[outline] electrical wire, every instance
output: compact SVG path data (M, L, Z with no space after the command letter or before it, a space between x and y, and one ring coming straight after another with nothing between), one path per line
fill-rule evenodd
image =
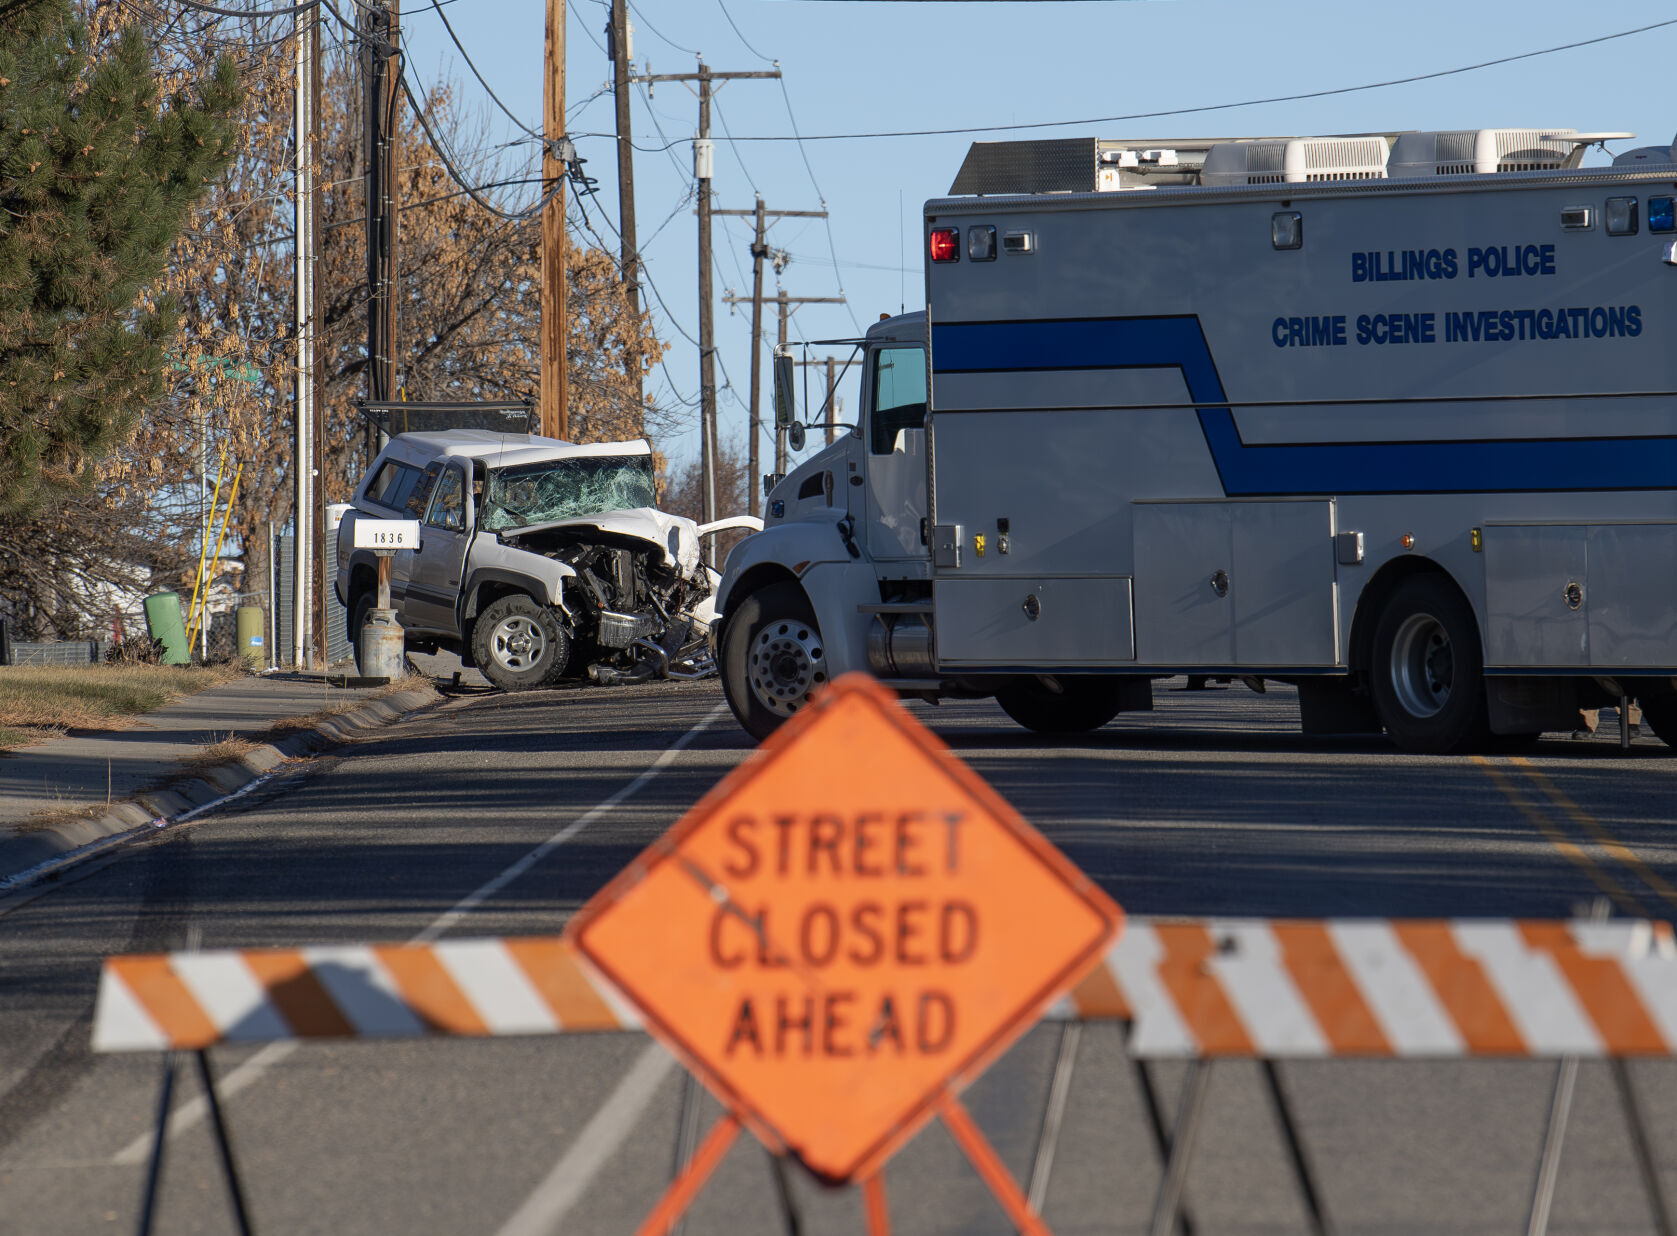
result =
M778 61L774 61L760 52L747 40L734 20L722 0L718 0L718 5L729 25L746 49L759 59L773 64L778 68Z
M216 7L197 0L174 0L184 8L227 17L265 19L291 15L316 8L321 0L307 0L307 2L277 9L263 10L236 9Z
M517 127L538 140L542 140L542 132L528 125L503 102L477 67L461 41L438 0L431 0L431 5L441 20L444 28L471 72L495 104Z
M686 53L696 56L700 54L696 49L686 47L670 39L654 26L637 7L632 3L627 6L654 35L673 48Z
M396 71L397 80L414 111L415 117L451 178L479 205L499 217L514 222L522 222L539 215L560 188L559 184L544 193L537 202L526 208L510 211L503 209L482 194L481 189L460 171L451 153L430 125L424 109L414 94L403 66Z
M1072 127L1208 113L1247 107L1331 97L1433 80L1614 41L1677 24L1676 17L1609 34L1441 70L1357 85L1233 102L1072 120L928 129L806 135L776 135L734 136L733 141L783 142L788 141L835 141L956 135Z

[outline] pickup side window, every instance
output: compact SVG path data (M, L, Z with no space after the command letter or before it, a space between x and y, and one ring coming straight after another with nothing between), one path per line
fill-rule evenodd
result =
M434 488L429 510L425 521L427 525L442 530L463 531L465 527L465 517L463 475L459 467L451 466L441 473Z
M925 356L922 347L884 347L875 354L870 421L870 453L881 455L892 454L899 430L924 428L927 402Z
M409 497L422 475L419 469L411 465L394 460L387 460L367 489L366 496L369 501L393 511L401 511L406 507Z
M444 467L443 463L439 461L429 464L423 474L411 488L404 504L404 513L406 518L417 520L424 519L432 491Z

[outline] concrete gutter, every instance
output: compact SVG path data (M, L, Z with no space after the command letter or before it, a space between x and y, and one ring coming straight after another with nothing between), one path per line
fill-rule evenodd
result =
M426 685L361 702L310 727L262 741L241 756L172 780L163 788L144 791L127 800L112 804L102 815L62 821L32 832L0 838L0 898L57 876L74 865L193 818L247 794L266 782L285 761L313 755L430 707L442 697Z

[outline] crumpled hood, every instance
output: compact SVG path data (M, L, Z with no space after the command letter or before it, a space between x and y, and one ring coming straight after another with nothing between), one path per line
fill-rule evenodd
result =
M540 531L556 529L593 529L616 535L634 537L662 549L665 563L674 563L685 577L695 577L699 568L700 550L696 524L691 519L670 514L651 507L643 507L600 513L541 523L504 531L499 534L503 542L515 543L521 537Z

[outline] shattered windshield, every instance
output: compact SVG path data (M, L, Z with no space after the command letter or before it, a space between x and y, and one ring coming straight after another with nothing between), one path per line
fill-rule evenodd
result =
M601 456L535 463L489 471L479 526L493 532L575 517L654 505L655 499L651 456Z

